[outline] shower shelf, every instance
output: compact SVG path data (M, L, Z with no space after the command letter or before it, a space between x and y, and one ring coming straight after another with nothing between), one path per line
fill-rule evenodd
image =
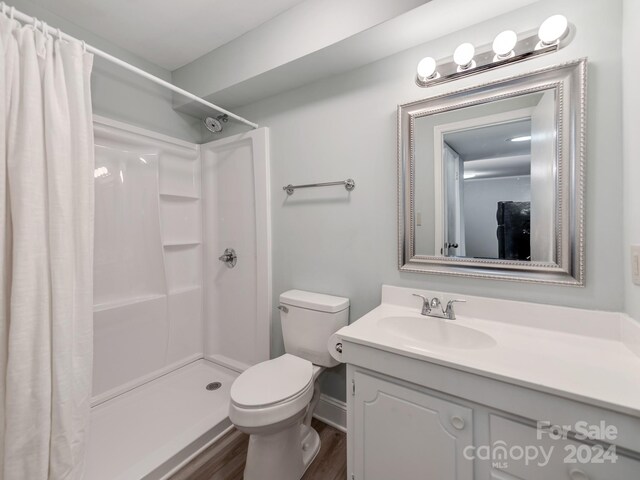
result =
M186 286L174 288L169 290L169 295L178 295L182 294L201 290L202 287L198 285L188 285L190 286Z
M104 303L97 304L93 306L93 311L96 312L119 308L140 303L156 300L166 297L166 294L150 294L141 296L115 300Z
M193 247L197 246L201 244L201 241L186 241L182 242L167 242L163 244L164 248L174 248L189 247Z
M182 194L170 193L160 193L160 197L166 200L185 201L197 201L201 199L199 196Z

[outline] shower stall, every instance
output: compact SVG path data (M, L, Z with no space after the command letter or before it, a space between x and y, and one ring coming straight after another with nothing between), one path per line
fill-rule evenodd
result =
M271 302L270 279L270 211L268 130L32 17L0 2L4 75L1 83L3 124L0 187L4 201L0 209L2 281L0 287L3 389L0 475L8 478L117 480L164 479L229 429L229 390L236 376L250 365L269 358ZM252 127L252 131L199 145L92 114L91 76L94 55L189 99L201 112L206 111L205 127L218 134L230 120ZM233 249L233 262L225 262L225 251Z
M105 118L94 117L95 150L94 367L90 438L85 476L91 480L164 479L231 427L228 419L229 389L235 377L250 365L269 358L271 302L270 279L269 156L268 131L265 127L201 145L189 143ZM231 268L219 258L228 247L237 253L236 265Z

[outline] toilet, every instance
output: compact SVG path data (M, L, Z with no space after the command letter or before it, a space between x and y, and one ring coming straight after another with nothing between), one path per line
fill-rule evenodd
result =
M250 435L244 476L244 480L299 480L320 450L319 434L310 425L313 411L320 397L318 378L324 369L338 364L328 352L327 343L331 335L348 323L349 299L328 295L297 290L290 290L280 295L280 312L285 351L284 355L255 365L243 372L234 382L231 388L229 418L237 429Z

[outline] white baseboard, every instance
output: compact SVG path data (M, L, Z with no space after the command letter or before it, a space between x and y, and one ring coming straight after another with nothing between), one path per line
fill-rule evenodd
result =
M346 433L346 403L322 394L314 412L314 417L319 420L341 431Z

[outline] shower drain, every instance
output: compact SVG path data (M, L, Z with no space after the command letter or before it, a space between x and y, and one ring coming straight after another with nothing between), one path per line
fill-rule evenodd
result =
M212 382L206 385L206 390L212 391L215 390L219 389L222 385L220 382Z

